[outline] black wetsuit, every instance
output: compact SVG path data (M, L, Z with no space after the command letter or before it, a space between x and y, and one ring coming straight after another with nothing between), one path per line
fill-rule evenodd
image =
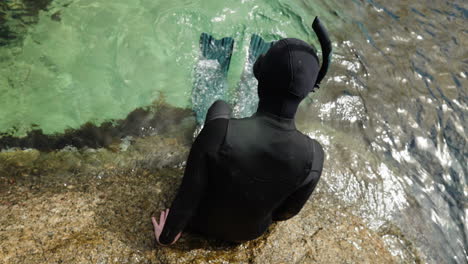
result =
M244 241L254 239L261 235L273 221L287 220L299 212L315 188L321 175L324 158L324 152L319 143L298 131L295 126L294 117L298 105L303 98L286 92L268 93L276 96L263 96L265 82L259 79L259 88L260 103L257 113L248 118L238 119L230 119L230 107L223 101L216 101L208 112L204 127L196 139L190 152L181 186L173 202L160 239L161 244L170 244L177 234L187 227L207 236L229 241ZM300 57L302 65L305 59L316 70L318 63L313 55ZM294 48L295 42L288 42L283 45L274 45L271 49L274 55L276 46L281 49ZM295 70L294 58L289 55L285 68ZM309 84L301 89L310 89ZM283 78L289 79L288 85L291 78L289 75ZM295 87L294 93L301 88ZM268 72L268 67L262 71Z

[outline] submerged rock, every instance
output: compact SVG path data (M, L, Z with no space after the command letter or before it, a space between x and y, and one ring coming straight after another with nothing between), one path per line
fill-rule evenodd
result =
M0 2L0 46L11 44L16 40L23 38L28 29L28 26L37 23L39 18L38 14L41 10L45 10L52 0L4 0Z
M24 151L20 150L0 153L0 243L0 263L382 263L415 262L416 258L394 257L385 247L383 237L389 234L380 234L369 229L363 221L329 194L318 190L298 215L290 220L273 224L266 234L256 240L241 244L233 244L212 240L186 233L171 247L156 246L150 217L170 206L181 179L188 146L177 139L153 136L135 140L125 151L101 149L66 150L44 153L34 150Z

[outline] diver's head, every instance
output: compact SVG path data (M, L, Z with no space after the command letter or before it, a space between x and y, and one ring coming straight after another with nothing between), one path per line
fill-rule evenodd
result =
M260 56L255 63L253 68L255 77L258 81L259 111L267 112L285 118L294 118L298 105L314 88L320 68L315 48L309 44L301 40L293 38L286 38L278 41L270 48L266 54Z

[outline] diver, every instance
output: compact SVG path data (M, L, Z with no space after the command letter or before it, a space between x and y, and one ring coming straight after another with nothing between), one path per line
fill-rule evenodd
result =
M252 240L262 235L273 221L281 221L286 220L298 214L314 190L321 176L324 159L324 152L320 143L299 132L295 126L295 114L300 103L310 92L319 87L320 81L324 78L330 62L331 46L326 30L316 17L312 26L318 37L322 48L323 63L320 68L315 48L302 40L291 38L282 39L271 43L266 43L256 35L252 35L251 48L251 57L255 59L253 73L258 82L258 107L255 113L249 117L237 119L232 117L232 109L224 100L216 100L207 111L203 128L195 140L189 154L181 185L171 207L161 212L159 222L152 217L157 242L162 245L168 245L176 242L184 229L209 237L226 241L241 242ZM203 56L218 58L220 73L227 72L234 41L230 38L216 40L203 32L200 42Z

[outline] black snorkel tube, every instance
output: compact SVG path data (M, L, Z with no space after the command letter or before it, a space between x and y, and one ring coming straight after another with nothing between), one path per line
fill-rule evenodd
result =
M321 46L322 52L322 61L323 59L322 65L319 71L318 76L314 88L320 88L320 83L323 79L327 73L331 60L332 51L332 47L331 42L329 38L329 35L325 27L324 27L317 16L312 23L312 27L317 36Z

